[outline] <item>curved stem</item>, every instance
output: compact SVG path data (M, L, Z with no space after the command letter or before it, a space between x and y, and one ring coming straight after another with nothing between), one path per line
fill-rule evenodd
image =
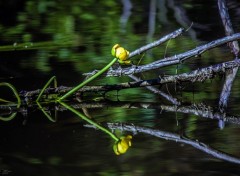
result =
M17 114L16 112L12 114L8 117L4 117L0 116L0 120L5 121L9 121L13 119Z
M74 113L78 116L82 118L82 119L86 121L90 124L98 128L109 135L110 136L116 141L119 141L119 138L118 138L111 132L105 128L101 126L95 122L84 115L82 114L78 111L65 103L60 101L59 103L65 107L69 110Z
M17 91L14 86L9 83L5 82L1 82L3 83L0 83L0 86L5 86L10 88L13 92L17 100L17 107L18 109L21 105L21 100Z
M40 109L43 113L50 121L55 122L57 121L55 120L51 117L52 116L48 114L44 109L41 104L37 101L36 102L37 104ZM55 118L56 120L56 115Z
M1 84L0 82L0 86L5 86L10 88L13 92L17 100L17 108L20 108L21 104L21 100L17 91L14 86L9 83L3 82ZM17 114L16 112L12 114L8 117L1 117L0 115L0 120L5 121L9 121L13 119Z
M99 76L110 68L117 60L117 58L114 58L111 62L98 72L96 74L92 76L88 79L84 81L77 86L75 87L71 90L58 99L57 101L61 101L65 99L70 96L78 90L84 86L88 83L90 82Z
M54 82L54 88L58 87L57 86L57 83L56 76L51 77L50 79L45 85L38 96L36 100L36 102L40 102L39 101L41 98L43 94L46 89L51 83L53 80Z

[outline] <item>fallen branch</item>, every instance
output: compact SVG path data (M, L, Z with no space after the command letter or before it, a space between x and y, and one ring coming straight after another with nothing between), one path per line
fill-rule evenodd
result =
M173 56L169 57L144 65L138 66L134 65L130 67L118 69L109 69L109 70L106 74L106 76L118 76L129 75L139 73L156 69L163 67L181 63L190 58L196 56L198 56L207 51L218 46L228 43L232 41L239 40L240 38L240 33L235 33L235 34L215 40L209 43L196 47L196 48L186 52ZM88 73L84 75L92 74L93 73Z
M227 72L225 73L226 77L220 97L219 102L219 106L222 110L227 107L227 103L230 96L231 91L233 82L235 79L236 75L238 71L238 67L234 67L231 72ZM234 32L231 21L229 15L225 0L218 0L218 3L219 11L222 21L225 31L226 35L229 36L233 35L234 33ZM230 44L228 45L236 57L238 57L239 50L239 46L237 41L233 41L228 43Z
M146 52L146 51L154 48L155 47L159 46L159 45L164 43L169 40L177 37L181 35L184 31L184 29L183 28L179 28L179 29L169 34L164 36L165 37L162 37L158 40L155 41L151 43L141 47L130 53L128 58L130 59L131 58L137 55L139 55L144 52ZM89 77L97 73L100 70L95 70L93 71L88 73L83 73L83 75L87 76L85 77Z
M223 73L224 73L228 70L232 70L233 68L238 67L240 66L240 59L235 59L235 60L222 63L195 70L188 73L184 73L176 75L160 77L159 78L146 80L128 82L110 85L92 86L85 86L79 90L78 89L78 93L93 92L106 92L116 90L120 90L130 88L146 87L147 86L161 85L169 83L191 82L193 83L196 82L202 82L208 79L212 79L213 78L217 75ZM72 89L71 87L67 87L61 86L57 88L47 88L44 92L45 95L54 94L63 94L68 91ZM20 96L26 99L32 99L37 96L40 92L42 90L38 89L40 90L28 91L21 91ZM177 103L175 99L170 101Z
M167 41L168 40L175 38L179 36L184 32L183 28L180 28L172 33L165 36L160 39L159 40L142 47L130 53L130 57L128 58L134 57L132 56L138 55L163 43ZM153 93L156 94L160 95L166 99L168 101L175 105L180 105L181 103L177 99L172 97L171 95L167 94L160 90L155 87L151 86L147 86L146 89L147 89ZM129 77L135 81L142 81L141 79L136 77L137 76L132 75L128 75Z

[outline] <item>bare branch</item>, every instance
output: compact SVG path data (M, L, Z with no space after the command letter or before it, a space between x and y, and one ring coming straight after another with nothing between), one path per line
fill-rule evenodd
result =
M179 105L182 103L179 101L175 98L168 94L167 94L160 90L152 86L147 86L146 88L152 92L156 94L160 95L170 102L175 105ZM129 77L138 82L140 81L144 81L140 79L133 75L129 75Z
M234 32L231 21L229 16L228 9L226 5L226 1L224 0L218 0L218 3L219 11L223 24L225 30L226 36L230 36L234 34ZM239 52L239 46L237 41L233 41L229 43L229 46L234 54L236 55L234 56L237 56Z
M134 88L150 86L168 84L166 83L188 82L202 82L206 80L207 79L212 79L218 74L226 72L228 70L232 70L232 68L239 67L240 65L240 61L239 59L235 59L235 60L222 63L195 70L188 73L184 73L176 75L160 77L159 78L146 80L128 82L110 85L94 86L85 86L79 90L78 89L78 93L91 92L106 92L116 90L120 90L130 88ZM61 86L55 89L54 88L50 88L46 89L44 93L45 95L52 94L63 94L72 89L71 87L67 87ZM21 91L20 96L25 98L26 99L31 99L37 96L41 90L36 90L32 91Z
M234 68L233 68L231 72L226 72L226 77L220 97L219 101L219 105L220 109L226 108L227 107L227 103L230 96L232 85L238 71L238 67ZM234 30L233 30L231 21L229 15L225 0L218 0L218 2L219 12L222 20L226 35L229 36L233 35L234 34ZM231 41L233 42L229 42L229 46L232 51L235 55L237 58L239 51L239 46L237 41Z
M140 66L133 65L132 67L125 68L114 70L115 69L111 69L107 72L106 76L116 76L129 75L137 73L139 73L156 69L163 67L181 63L187 59L188 59L194 56L197 56L211 49L216 47L230 42L235 40L239 40L240 38L240 33L236 33L231 36L224 37L220 39L215 40L209 43L202 45L191 50L177 55L158 60L149 64L144 65Z
M146 52L146 51L154 48L155 47L159 46L159 45L164 43L169 40L175 38L180 35L184 32L184 29L182 28L179 29L163 37L158 40L144 46L134 51L129 54L129 58L131 58L137 55L139 55L144 52Z
M171 39L176 38L176 37L181 35L184 31L184 29L183 28L179 28L179 29L167 35L166 35L158 40L155 41L151 43L141 47L138 49L137 49L129 54L129 58L131 58L137 55L141 55L140 54L147 51L148 50L153 49L153 48L158 46ZM88 77L92 75L97 73L98 71L99 70L94 70L94 71L82 74ZM110 70L112 70L111 68Z

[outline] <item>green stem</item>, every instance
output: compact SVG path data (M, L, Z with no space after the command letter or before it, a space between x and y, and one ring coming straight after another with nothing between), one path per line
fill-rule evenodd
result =
M57 121L55 120L51 117L52 116L48 114L44 109L41 104L37 101L36 102L40 109L43 113L50 121L55 122ZM56 120L56 115L55 118Z
M17 107L18 109L21 105L21 100L17 91L14 86L9 83L3 82L1 84L0 82L0 86L5 86L10 88L13 92L17 100ZM5 121L9 121L13 119L17 114L16 112L12 114L8 117L1 117L0 115L0 120Z
M41 98L43 94L46 89L51 83L53 80L54 82L54 88L58 87L57 86L57 83L56 76L51 77L50 79L45 85L38 96L36 100L36 102L40 102L39 101Z
M88 79L81 83L77 86L75 87L71 90L58 99L57 101L61 101L65 99L70 96L84 86L88 83L90 82L99 76L110 68L118 59L116 58L114 58L111 62L98 72L96 74L92 76Z
M119 137L118 139L115 135L105 128L101 126L87 117L76 110L70 106L65 103L60 101L59 103L61 104L69 110L76 114L76 115L80 117L84 120L88 122L90 124L98 128L112 137L115 141L119 141Z
M0 82L0 86L5 86L10 88L13 92L17 100L17 107L18 109L21 105L21 100L17 91L14 86L9 83L3 82L1 84Z
M0 120L5 121L9 121L13 119L17 114L16 112L12 114L8 117L4 117L0 116Z

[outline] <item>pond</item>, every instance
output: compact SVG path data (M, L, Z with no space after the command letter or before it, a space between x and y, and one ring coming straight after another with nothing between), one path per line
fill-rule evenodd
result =
M237 73L228 102L227 108L224 112L219 109L219 99L225 79L223 75L202 82L177 84L169 84L155 87L177 100L182 105L178 106L162 96L154 93L145 88L134 88L108 92L104 95L97 93L86 93L79 99L68 100L63 103L51 103L45 102L39 106L35 103L25 104L18 108L9 105L7 111L1 101L1 106L0 137L0 175L56 175L60 176L71 175L239 175L240 171L240 138L239 134L240 130L239 81L239 73ZM132 59L133 64L142 65L150 63L156 60L182 53L194 48L225 36L224 28L219 14L217 1L148 0L96 1L92 0L72 1L50 1L40 0L16 1L10 0L6 2L0 2L1 11L0 20L0 81L12 84L19 93L41 89L52 76L56 76L58 85L71 87L75 86L85 79L84 73L88 73L102 68L112 60L111 49L114 44L119 43L130 51L137 49L162 37L182 27L189 30L181 35ZM194 57L180 64L141 73L135 75L144 79L150 79L187 72L203 67L231 60L235 58L229 47L225 44L205 52L201 57ZM236 33L240 30L239 19L240 3L236 0L229 0L227 4L233 27ZM106 77L102 76L93 81L88 85L109 85L132 81L128 76L114 77ZM13 93L6 87L0 87L1 91L0 98L15 101ZM12 118L7 118L13 114Z

